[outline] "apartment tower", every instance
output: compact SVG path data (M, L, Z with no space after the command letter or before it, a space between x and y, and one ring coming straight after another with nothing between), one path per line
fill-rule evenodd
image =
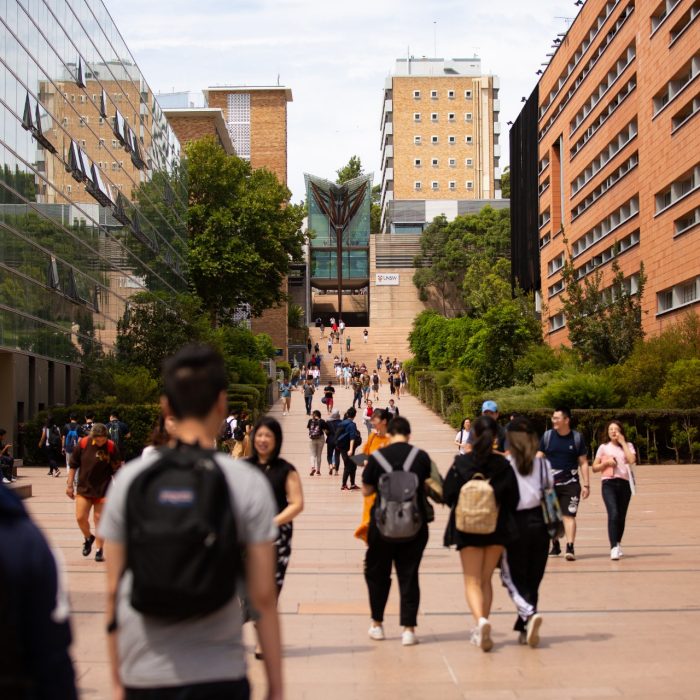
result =
M543 329L552 346L567 342L566 321L559 301L564 288L560 270L570 252L580 281L600 270L603 287L610 287L612 260L616 258L631 293L638 290L640 266L643 261L648 282L643 297L643 331L655 335L686 309L696 307L700 296L700 152L699 92L700 56L700 3L694 0L587 0L566 33L553 39L554 54L511 131L513 250L513 276L524 287L536 290L544 303Z

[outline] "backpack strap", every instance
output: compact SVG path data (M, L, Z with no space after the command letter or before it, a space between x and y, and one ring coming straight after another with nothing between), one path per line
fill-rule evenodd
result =
M412 446L411 450L408 455L402 466L403 471L409 472L420 450L416 446ZM387 473L393 472L393 468L386 458L382 455L380 450L379 450L371 454Z
M548 429L550 430L545 431L543 438L545 453L549 448L549 447L551 440L552 433L552 429Z
M409 472L417 456L418 456L419 450L416 446L412 446L411 450L406 460L403 465L403 469L405 472Z
M576 449L577 457L579 456L580 451L582 443L582 437L580 433L580 432L573 430L574 444Z

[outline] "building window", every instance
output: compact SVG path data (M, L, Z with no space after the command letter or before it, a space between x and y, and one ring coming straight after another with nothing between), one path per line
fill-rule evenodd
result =
M698 290L700 283L700 276L678 284L669 289L661 291L657 295L657 314L661 314L670 311L672 311L697 302L699 297Z
M563 313L559 313L554 316L550 317L549 322L549 327L550 333L559 330L565 326L565 317Z
M466 136L465 137L465 143L471 145L473 142L473 136L469 135L468 135Z
M455 97L455 91L453 90L448 90L447 93L448 99L454 99Z
M452 135L449 135L448 138L448 143L451 144L455 144L456 142L456 136Z
M659 93L656 94L653 99L653 111L655 117L658 114L685 89L685 88L700 72L700 54L692 57L690 61L684 65Z
M472 99L472 90L465 90L465 91L464 95L465 99L470 100Z
M414 90L413 93L413 98L417 100L420 99L421 95L421 94L420 90Z
M697 207L674 221L674 236L679 236L700 224L700 207Z
M473 120L473 116L471 112L467 112L464 116L465 118L465 122L472 122Z
M565 254L562 252L556 257L548 263L548 274L550 276L558 271L564 266L565 258Z
M67 117L63 117L62 122L63 126L66 127L69 125L69 118Z
M88 121L88 120L87 116L83 115L81 115L79 119L79 125L80 127L84 127Z
M421 190L422 185L421 182L422 181L415 181L414 184L414 189L417 191Z
M419 113L415 113L414 112L413 117L414 122L420 122L421 120L421 114Z
M625 223L634 217L639 213L639 197L636 195L606 217L574 242L571 249L573 258L577 257L594 245L599 241L612 233Z
M700 187L700 164L682 175L663 190L655 195L655 214L657 215Z
M548 288L548 297L550 299L563 291L564 287L564 280L560 280L553 285Z
M438 99L438 91L436 90L431 90L431 99Z
M678 4L681 0L663 0L656 8L650 18L650 30L652 34L658 29L672 11Z
M454 158L450 158L449 161L449 167L456 167L456 159Z
M672 117L672 132L676 131L689 121L700 109L700 95L692 99ZM700 15L700 1L698 4L698 12Z
M112 170L114 171L118 170L118 166L119 167L117 162L112 162Z
M450 122L454 122L455 120L455 113L448 113L448 121Z
M228 109L227 114L227 128L235 147L236 153L241 159L250 160L250 93L234 93L228 95L227 105Z
M431 189L434 190L438 190L439 188L439 182L437 181L432 181L431 184Z
M473 190L473 181L469 180L470 181L466 181L466 189L469 190Z
M422 137L419 135L415 135L414 138L414 145L421 145L422 141Z
M72 191L72 187L71 185L67 185L66 187L66 191L69 195Z
M456 181L449 181L448 186L449 189L451 190L455 190L456 188Z
M105 145L105 139L103 138L99 138L98 145L98 149L100 149L104 147Z
M465 166L469 168L473 167L473 160L472 158L468 158L466 159L465 160Z
M670 44L673 44L686 30L700 14L700 3L696 1L680 18L678 22L672 27L669 33Z
M421 167L421 159L415 159L414 162L414 166L418 168Z
M431 143L434 144L438 144L439 142L439 137L436 135L432 135L431 138Z
M431 121L433 122L437 122L438 120L438 113L431 113Z
M437 158L433 158L432 160L431 158L431 163L432 167L438 167L439 165L439 161Z

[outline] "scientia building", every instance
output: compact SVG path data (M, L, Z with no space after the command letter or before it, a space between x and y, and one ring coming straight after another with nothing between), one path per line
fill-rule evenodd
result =
M174 294L185 290L186 190L179 168L180 146L104 4L98 0L0 0L0 387L0 425L11 433L40 410L76 400L80 369L96 352L113 352L119 319L128 311L129 298L139 291L152 290Z

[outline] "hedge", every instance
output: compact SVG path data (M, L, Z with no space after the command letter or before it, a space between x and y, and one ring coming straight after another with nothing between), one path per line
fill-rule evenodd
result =
M589 456L593 457L598 446L605 438L608 422L613 419L619 420L623 425L627 439L634 443L640 461L650 463L692 461L700 459L700 409L676 409L654 410L617 408L613 409L572 409L572 426L582 433L589 447ZM411 365L408 370L408 387L410 392L454 427L458 428L464 416L479 416L482 401L489 395L476 395L460 396L453 386L441 383L445 373ZM532 420L540 434L551 427L552 408L543 407L518 411L519 415L525 416ZM507 406L501 406L501 423L506 424L509 418Z

